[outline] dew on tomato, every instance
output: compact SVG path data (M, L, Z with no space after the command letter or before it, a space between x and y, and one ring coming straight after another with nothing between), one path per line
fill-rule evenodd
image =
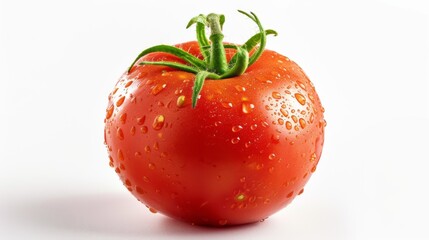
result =
M110 119L110 118L113 114L114 109L114 105L112 104L107 108L106 113L105 119L107 120Z
M255 107L254 104L253 104L249 102L242 102L242 112L246 114L248 114L252 112Z
M166 88L167 84L163 83L165 84L158 84L154 86L151 90L151 92L153 95L157 95L163 90Z
M299 121L300 126L303 130L306 126L306 121L302 118L300 118Z
M240 139L240 137L234 137L236 138L232 138L231 141L232 144L236 144L239 143Z
M152 170L154 170L156 168L154 163L148 163L148 168Z
M156 116L152 125L153 129L158 130L162 129L164 125L165 121L165 119L164 115L160 115Z
M272 97L275 99L281 99L281 94L278 92L274 91L273 93L272 91Z
M235 133L240 131L244 129L243 128L241 125L236 125L232 127L232 132L234 132Z
M185 101L185 97L186 96L182 95L178 97L176 103L177 107L179 107L179 108L184 106Z
M282 110L281 108L280 110L281 114L285 117L288 117L289 115L288 111L284 109L285 108L287 106L284 105L282 105ZM285 107L283 108L283 106L285 106Z
M325 122L320 100L311 83L298 65L276 52L264 49L260 41L275 32L271 30L264 30L253 14L245 14L258 24L259 31L248 43L227 45L227 49L213 55L211 51L216 47L215 42L222 44L222 40L214 38L204 43L203 34L199 35L199 42L188 42L172 46L160 45L145 51L122 76L109 96L105 119L105 141L109 154L109 164L117 173L128 190L152 212L159 212L165 215L194 224L220 226L234 225L261 221L287 205L302 192L303 187L316 169L322 151ZM205 21L216 23L220 16L211 14ZM197 20L191 24L197 24L199 31L207 26ZM221 57L223 51L225 60L214 64L211 60ZM245 64L240 68L234 68L235 64Z
M117 138L121 140L124 140L124 136L123 132L121 128L118 128L117 131Z
M119 107L124 103L125 97L126 96L123 96L119 98L116 103L116 106Z

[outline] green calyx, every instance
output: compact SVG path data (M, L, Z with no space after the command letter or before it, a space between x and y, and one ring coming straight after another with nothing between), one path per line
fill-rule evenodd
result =
M224 15L215 14L203 15L199 15L191 19L186 28L196 24L196 36L203 59L202 60L179 48L167 45L158 45L147 49L140 53L129 68L128 73L140 58L150 53L157 52L162 52L171 54L180 58L186 62L185 64L175 62L161 61L156 62L146 61L138 63L141 65L160 65L169 67L196 74L193 90L192 101L192 107L195 108L201 90L206 79L219 80L234 77L243 74L249 66L256 62L263 52L266 44L266 36L271 34L276 36L278 34L273 30L264 30L257 16L253 13L248 13L238 10L241 13L253 20L258 26L260 32L253 36L242 45L223 44L223 40L224 36L222 30L225 19ZM232 48L237 51L228 63L226 58L225 48ZM208 40L205 31L206 27L210 28L211 34ZM259 47L249 57L249 52L255 48L259 43Z

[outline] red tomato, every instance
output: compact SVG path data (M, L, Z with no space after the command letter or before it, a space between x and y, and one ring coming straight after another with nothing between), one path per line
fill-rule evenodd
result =
M304 186L316 168L323 147L325 121L323 115L324 110L313 85L299 66L288 58L273 51L265 50L259 59L241 75L221 80L206 80L199 96L197 107L192 108L192 97L195 74L165 66L149 65L136 65L122 76L110 95L105 122L105 142L108 148L110 163L130 192L153 212L158 212L174 218L196 224L220 226L249 223L262 220L289 204L295 197L303 192ZM137 63L144 61L161 61L184 62L168 53L151 53L141 58ZM193 55L202 58L198 42L187 42L176 46ZM226 52L228 61L235 51L231 50Z

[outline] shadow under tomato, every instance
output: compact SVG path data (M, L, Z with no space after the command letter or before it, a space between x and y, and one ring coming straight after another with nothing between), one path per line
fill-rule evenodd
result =
M45 231L57 231L73 233L93 233L99 235L103 235L129 237L140 237L144 238L158 236L181 236L191 235L196 236L203 235L205 236L214 234L215 236L238 231L248 231L249 228L253 228L260 224L251 224L234 227L218 228L195 226L172 219L159 214L155 216L151 213L140 203L126 194L93 194L89 195L76 195L45 198L40 198L26 201L22 201L11 203L8 208L8 217L11 221L15 221L22 226L28 228L34 228Z

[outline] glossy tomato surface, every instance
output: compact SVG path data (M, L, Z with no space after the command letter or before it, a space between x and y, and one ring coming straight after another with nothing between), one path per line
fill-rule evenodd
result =
M153 212L158 212L174 218L196 224L217 226L249 223L262 220L289 204L296 196L302 193L304 186L316 168L322 151L325 122L321 103L312 83L297 64L276 52L265 50L261 57L241 76L220 80L206 80L195 109L191 105L192 87L196 75L163 66L145 65L136 65L121 77L109 97L105 123L105 139L110 159L110 163L130 192ZM180 61L174 56L164 53L151 53L138 61ZM187 42L177 46L201 58L197 42Z

